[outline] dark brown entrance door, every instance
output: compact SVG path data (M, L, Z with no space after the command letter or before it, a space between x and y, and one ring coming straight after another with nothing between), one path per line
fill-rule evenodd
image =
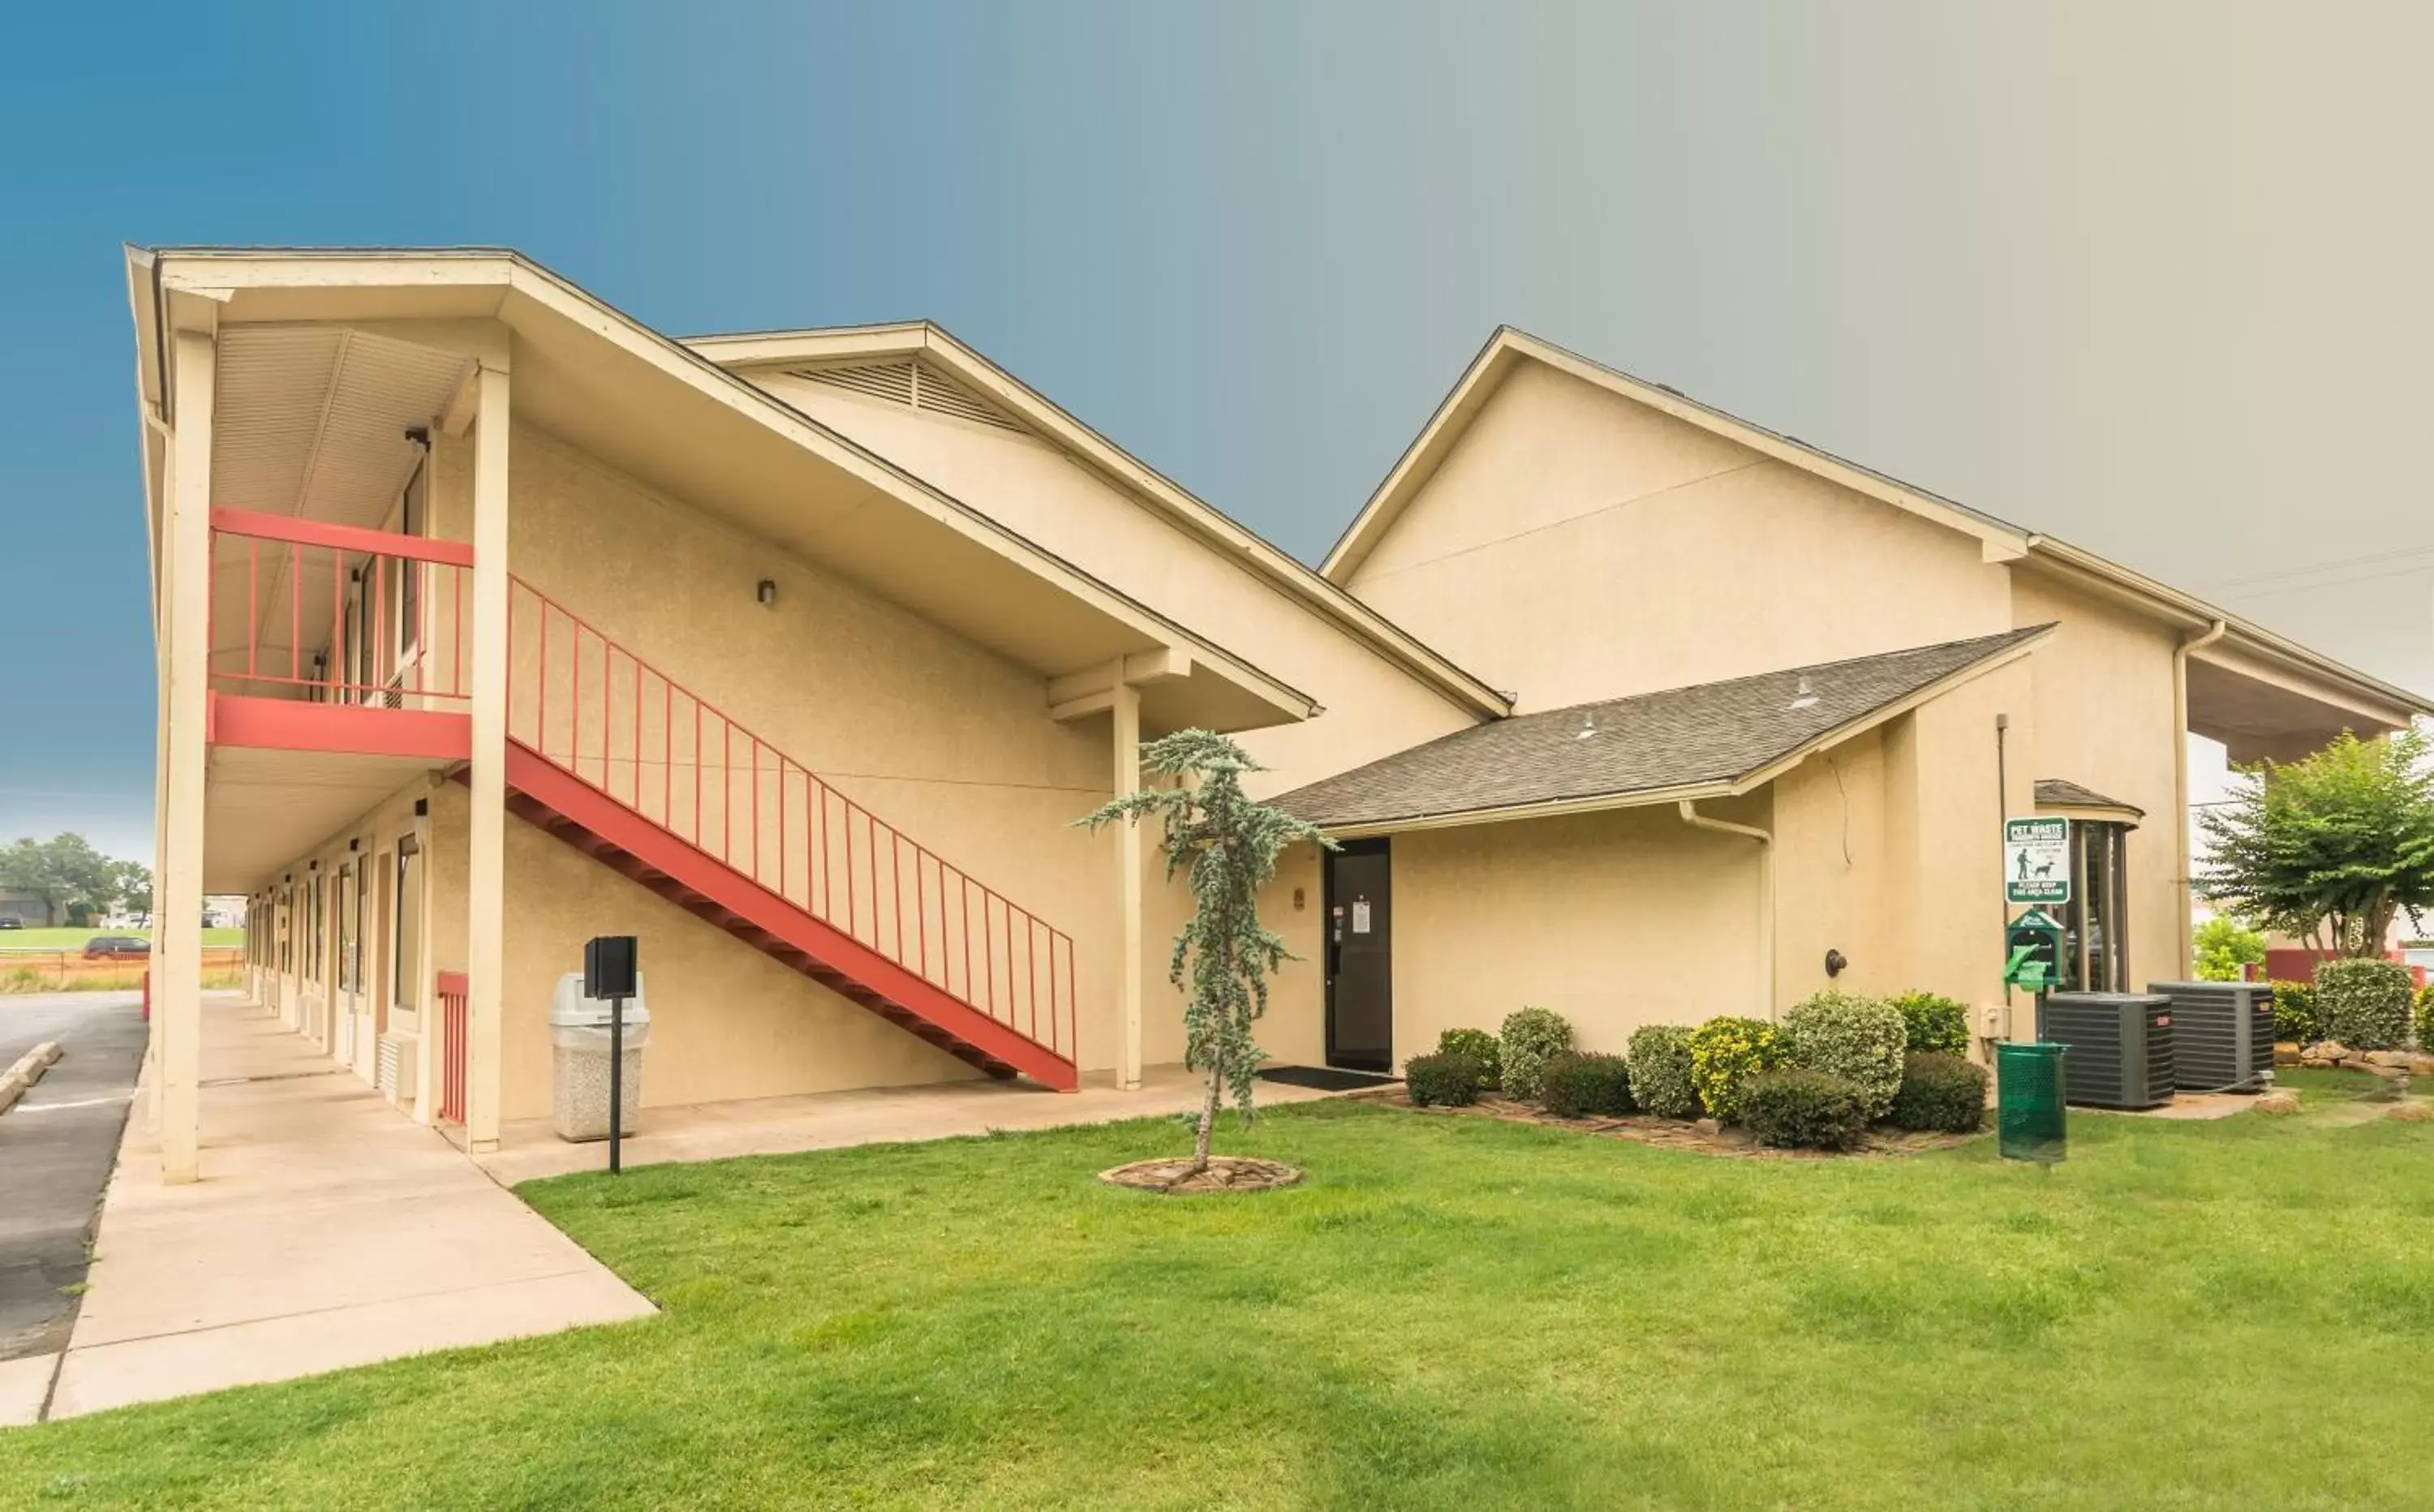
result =
M1349 841L1328 857L1327 1018L1327 1061L1331 1067L1385 1072L1393 1063L1391 945L1392 940L1389 841L1382 839Z

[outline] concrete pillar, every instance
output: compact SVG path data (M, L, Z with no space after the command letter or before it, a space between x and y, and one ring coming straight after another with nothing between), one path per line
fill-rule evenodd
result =
M204 733L209 669L210 490L215 346L209 334L180 331L172 339L174 428L163 562L167 684L162 748L164 768L156 824L160 860L154 897L153 999L159 1131L164 1181L181 1183L198 1179L200 967L206 746Z
M1121 935L1119 972L1121 1039L1117 1082L1122 1090L1136 1090L1140 1086L1142 1057L1143 972L1142 827L1137 823L1118 824L1118 901ZM1121 664L1116 671L1111 705L1114 790L1119 797L1140 790L1140 690L1123 681Z
M508 672L509 375L486 365L477 375L472 542L474 551L471 660L471 790L467 955L468 1028L466 1135L469 1149L481 1154L497 1149L500 1137L503 1052L506 705Z

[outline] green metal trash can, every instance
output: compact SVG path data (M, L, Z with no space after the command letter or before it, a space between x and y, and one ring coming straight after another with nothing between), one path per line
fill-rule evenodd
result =
M2065 1061L2066 1044L2040 1042L2024 1044L2004 1043L1997 1045L1999 1151L2003 1158L2057 1164L2065 1157Z

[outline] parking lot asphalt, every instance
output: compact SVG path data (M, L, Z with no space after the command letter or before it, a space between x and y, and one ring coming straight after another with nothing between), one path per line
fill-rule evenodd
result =
M0 994L0 1071L39 1043L57 1040L62 1056L0 1120L0 1361L60 1351L66 1345L89 1262L88 1246L100 1199L112 1169L146 1046L146 1029L135 993L77 993L34 996Z

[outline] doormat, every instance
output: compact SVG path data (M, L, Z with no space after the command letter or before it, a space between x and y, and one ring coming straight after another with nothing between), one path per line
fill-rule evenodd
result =
M1261 1079L1284 1084L1328 1091L1347 1091L1397 1084L1400 1079L1389 1076L1327 1067L1285 1065L1263 1068L1256 1074Z

